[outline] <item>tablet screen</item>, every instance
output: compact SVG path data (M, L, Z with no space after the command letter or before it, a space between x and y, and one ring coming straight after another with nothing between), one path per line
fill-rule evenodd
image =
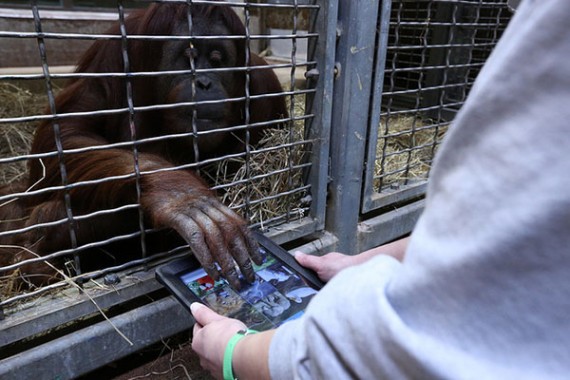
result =
M178 275L180 279L200 300L218 313L241 320L251 329L264 330L274 328L287 321L295 319L302 315L309 301L318 292L308 285L303 279L283 265L276 259L270 255L265 254L263 263L259 266L254 264L254 269L256 273L256 281L251 284L241 278L241 290L234 290L225 279L220 278L217 282L210 278L202 268Z

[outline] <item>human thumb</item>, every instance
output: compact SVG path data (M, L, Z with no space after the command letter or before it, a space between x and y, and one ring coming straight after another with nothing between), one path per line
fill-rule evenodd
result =
M306 254L300 251L295 251L293 255L297 262L304 267L311 269L314 269L316 263L314 259L315 257L311 255Z
M198 302L195 302L190 305L190 310L196 322L203 326L215 321L225 318L225 317L218 314L206 306Z

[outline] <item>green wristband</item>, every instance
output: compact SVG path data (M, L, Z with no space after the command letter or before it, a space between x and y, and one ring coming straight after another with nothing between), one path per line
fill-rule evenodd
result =
M224 353L223 362L223 380L236 380L233 373L232 362L233 352L237 343L247 335L255 334L258 331L248 329L238 331L229 341L227 345Z

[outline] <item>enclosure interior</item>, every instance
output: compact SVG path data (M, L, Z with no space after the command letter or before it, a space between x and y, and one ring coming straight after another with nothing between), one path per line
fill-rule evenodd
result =
M389 205L406 198L413 198L423 194L435 153L454 117L463 104L480 70L505 29L512 14L503 1L392 1L388 23L387 36L379 36L378 40L386 49L379 48L376 63L376 79L377 85L372 104L363 208L365 212Z
M305 98L315 90L307 88L304 72L315 63L307 60L307 46L315 34L308 34L309 23L318 7L308 4L237 4L232 8L244 23L246 33L242 36L195 35L191 17L182 36L129 34L123 29L119 35L108 32L109 26L126 18L131 8L124 7L101 9L102 13L81 12L85 20L72 19L77 15L56 13L46 6L28 7L6 10L2 39L4 58L0 87L3 99L0 173L3 189L0 198L1 207L38 195L46 199L59 196L65 204L66 212L63 217L36 223L10 224L8 219L2 221L7 228L2 228L0 238L7 255L23 249L17 242L30 240L27 235L53 232L58 225L68 229L70 245L58 251L40 253L44 258L64 260L60 276L65 280L45 286L32 287L28 295L64 286L72 279L79 283L137 266L154 264L187 251L187 246L182 244L165 251L154 249L148 242L155 232L136 201L113 207L101 207L88 213L75 208L74 189L134 179L137 194L141 193L140 178L167 171L196 171L224 203L244 217L252 228L266 230L306 216L310 204L306 199L309 186L304 179L311 166L309 155L312 142L304 124L314 116L305 110ZM211 40L242 41L247 46L245 64L223 67L194 68L189 56L188 68L150 72L130 70L139 57L130 56L129 45L141 41L162 41L175 38L191 44ZM226 147L213 152L201 152L202 141L215 140L215 131L200 131L196 129L197 112L185 111L188 115L185 130L147 133L136 124L156 111L164 113L196 109L202 104L232 103L238 104L244 122L225 126L223 133L237 135L243 144L240 150ZM144 80L173 81L172 77L192 77L192 87L201 86L201 78L216 72L239 73L245 77L243 96L182 102L141 103L134 82ZM68 81L82 80L87 87L101 79L119 78L127 99L97 110L58 112L55 100ZM95 146L67 147L61 140L61 131L67 128L66 121L78 115L87 121L113 114L128 119L130 136L111 139ZM121 175L99 175L79 182L68 178L66 164L73 161L73 155L118 150L131 152L132 170ZM95 41L120 42L123 71L82 73L73 71L74 65L87 46ZM77 229L89 227L90 221L101 216L130 211L137 220L139 228L98 239L81 239ZM164 141L173 146L179 141L189 158L169 167L140 168L140 156ZM19 269L40 259L28 245L27 260L6 263L2 269L3 293L1 298L3 306L22 297L17 279ZM253 54L266 58L267 66L275 72L282 88L281 93L251 94L249 85L259 67L251 64ZM27 179L29 161L58 158L60 173L44 173L44 177L60 175L62 182L54 186L42 186L43 177L34 183ZM258 98L278 96L286 100L286 111L283 115L260 121L251 119ZM124 251L137 251L127 262L116 257L103 267L88 271L82 268L82 256L109 256L109 247L123 243ZM52 124L55 150L30 154L34 130L41 122ZM137 2L139 8L149 3ZM257 138L260 128L264 132Z

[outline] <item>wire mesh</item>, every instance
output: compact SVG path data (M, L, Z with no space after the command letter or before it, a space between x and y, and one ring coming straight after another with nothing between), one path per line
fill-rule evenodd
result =
M315 116L304 109L305 97L315 91L305 87L302 75L306 68L314 65L298 47L299 43L319 36L308 29L307 21L319 8L316 2L244 2L188 0L156 2L185 6L188 16L199 6L231 7L240 17L245 29L244 35L220 34L214 30L206 35L196 34L193 17L186 17L185 33L164 34L129 30L127 19L132 10L118 0L98 27L88 32L76 32L82 22L55 22L41 2L21 9L18 17L0 21L0 50L9 50L13 44L36 42L36 59L12 57L0 63L0 96L12 100L13 108L5 101L0 116L0 288L0 308L69 285L69 280L80 283L114 272L159 262L189 248L171 233L155 225L141 206L141 197L145 190L141 178L165 173L189 171L197 172L225 203L242 215L254 227L278 226L306 215L310 205L300 201L311 186L302 180L303 172L312 164L304 158L313 141L305 138L304 125ZM169 67L159 70L141 70L140 57L133 54L133 45L144 43L150 46L180 42L186 44L222 41L245 43L245 62L229 66L196 67L192 53L185 68ZM78 59L75 48L65 51L65 44L86 46L97 42L119 45L118 67L75 72L65 65ZM117 80L117 92L110 94L112 101L98 102L96 108L83 107L69 108L59 97L67 86L99 84ZM195 89L201 76L243 75L245 79L241 95L195 100ZM191 76L192 97L183 101L140 101L152 94L140 94L140 83L146 81L167 82ZM78 177L69 173L69 167L85 156L97 153L113 155L119 152L127 171L99 171L100 175ZM199 107L229 104L241 107L241 120L214 130L201 130L197 125ZM146 117L192 109L184 131L150 130ZM281 97L286 99L288 112L280 117L256 118L250 114L254 102ZM251 93L251 78L266 68L274 70L281 82L281 92ZM70 123L78 120L85 124L85 139L91 138L93 123L105 124L105 138L97 136L87 144L70 144L66 137ZM240 138L244 148L215 152L204 150L198 142L216 138L220 132ZM165 146L187 145L188 140L191 148L186 151L170 152L165 156L170 165L148 165L143 158ZM39 284L22 274L38 264L50 273L53 265L64 274ZM53 128L53 149L31 149L45 142L32 140L38 124ZM134 185L134 197L96 193L102 184L114 189L125 183ZM132 227L106 231L107 222L127 216L135 221ZM37 205L63 200L63 211L48 215ZM288 56L272 57L271 48L276 41L288 47ZM79 193L99 199L97 208L84 208ZM66 242L44 252L36 247L57 239ZM253 65L253 54L266 57L267 66ZM279 28L271 28L272 12L279 12ZM125 124L123 131L104 123L109 120ZM114 31L108 31L110 18L119 25ZM57 172L45 162L58 161ZM252 138L259 128L265 129L263 136ZM75 97L90 97L79 88ZM101 165L114 166L114 161L102 161ZM139 1L144 7L152 2ZM87 173L92 167L82 167Z
M435 152L450 124L467 97L476 77L508 23L510 14L505 1L474 0L470 1L414 1L394 0L391 5L388 39L380 109L380 124L371 128L378 128L376 145L371 143L369 149L375 150L373 163L368 170L372 171L372 181L368 183L369 194L386 195L402 191L427 180ZM385 202L379 201L376 206L385 206Z

